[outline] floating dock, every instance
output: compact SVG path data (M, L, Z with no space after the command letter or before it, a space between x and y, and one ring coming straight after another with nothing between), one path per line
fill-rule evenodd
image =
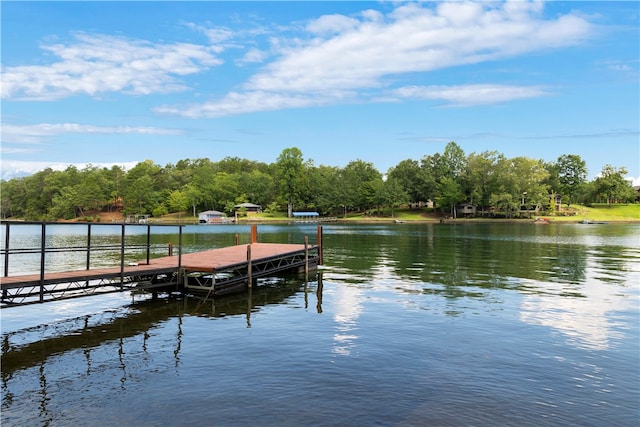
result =
M309 246L306 235L304 244L258 243L255 224L251 229L251 243L183 254L180 247L177 255L150 258L125 265L123 253L120 267L102 268L57 272L45 272L44 260L40 273L9 276L6 270L0 281L3 307L79 297L94 294L127 290L150 291L174 291L210 295L220 295L237 291L254 286L258 278L286 272L307 273L314 271L322 258L321 243L322 229L318 226L318 243ZM10 249L4 248L6 257Z

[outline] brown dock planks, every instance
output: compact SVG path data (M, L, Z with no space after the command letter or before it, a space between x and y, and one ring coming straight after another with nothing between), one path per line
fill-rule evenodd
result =
M44 284L60 283L120 276L122 274L126 277L149 274L157 274L173 272L178 268L179 259L178 255L150 259L149 264L143 263L136 265L124 265L124 271L119 267L44 273ZM181 268L190 272L208 272L247 262L247 244L240 245L195 252L181 255ZM304 244L252 243L251 248L251 258L253 263L271 257L284 256L291 253L302 252L306 249ZM41 278L40 273L36 274L9 276L0 278L1 289L10 289L27 285L39 285ZM307 250L316 247L308 244Z

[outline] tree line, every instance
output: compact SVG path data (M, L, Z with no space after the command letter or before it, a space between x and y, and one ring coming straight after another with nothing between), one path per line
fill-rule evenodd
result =
M270 164L233 157L228 157L216 162L206 158L181 160L163 167L148 159L127 171L120 167L102 168L90 165L80 170L72 165L60 172L48 168L29 176L0 181L1 217L34 220L71 219L98 210L118 210L126 214L147 214L155 217L176 212L196 212L213 209L233 215L236 205L247 202L261 205L265 211L290 213L294 210L313 210L323 215L338 216L348 212L393 209L409 204L431 201L437 209L455 215L457 205L467 203L509 214L525 208L534 210L555 209L549 198L559 193L564 204L606 202L634 202L638 194L624 178L628 171L623 167L605 166L597 178L587 182L587 166L578 154L561 155L554 163L523 157L508 158L495 151L467 154L454 142L449 142L442 153L426 155L420 160L403 160L383 174L370 163L359 159L350 162L344 167L317 165L311 160L305 160L300 149L295 147L284 149L275 162Z

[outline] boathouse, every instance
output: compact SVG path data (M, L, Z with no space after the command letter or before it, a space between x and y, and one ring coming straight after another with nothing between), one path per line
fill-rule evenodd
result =
M198 217L199 223L220 223L227 222L228 220L225 214L221 212L214 210L210 210L199 213Z
M292 212L292 216L295 218L300 219L306 219L306 220L310 219L314 219L319 217L319 213L317 212Z

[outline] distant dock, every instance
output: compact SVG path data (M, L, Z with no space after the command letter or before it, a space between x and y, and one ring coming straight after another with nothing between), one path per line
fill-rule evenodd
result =
M120 247L120 263L119 267L99 268L90 268L89 253L105 248L91 246L91 227L88 227L87 248L69 247L67 251L84 251L87 255L87 269L53 272L46 272L46 253L59 252L66 248L49 248L43 243L40 248L32 248L27 252L23 249L10 249L9 244L10 229L23 223L2 221L5 226L5 244L1 252L4 257L4 274L0 281L3 307L30 304L126 290L157 292L162 291L174 291L210 295L222 295L255 286L257 279L287 272L308 273L314 271L318 264L322 264L322 228L318 225L317 244L309 244L306 235L302 244L257 243L257 225L251 225L250 244L239 244L236 234L236 245L185 254L182 253L182 226L179 226L179 244L175 255L150 258L148 246L146 259L135 262L125 263L126 246L124 240L126 224L122 224L122 241ZM8 275L10 255L20 253L40 254L40 272L31 274ZM42 241L46 241L46 226L53 223L28 223L40 225L42 229ZM147 229L147 242L149 242L150 229L156 225L145 225ZM176 249L170 246L170 253Z

